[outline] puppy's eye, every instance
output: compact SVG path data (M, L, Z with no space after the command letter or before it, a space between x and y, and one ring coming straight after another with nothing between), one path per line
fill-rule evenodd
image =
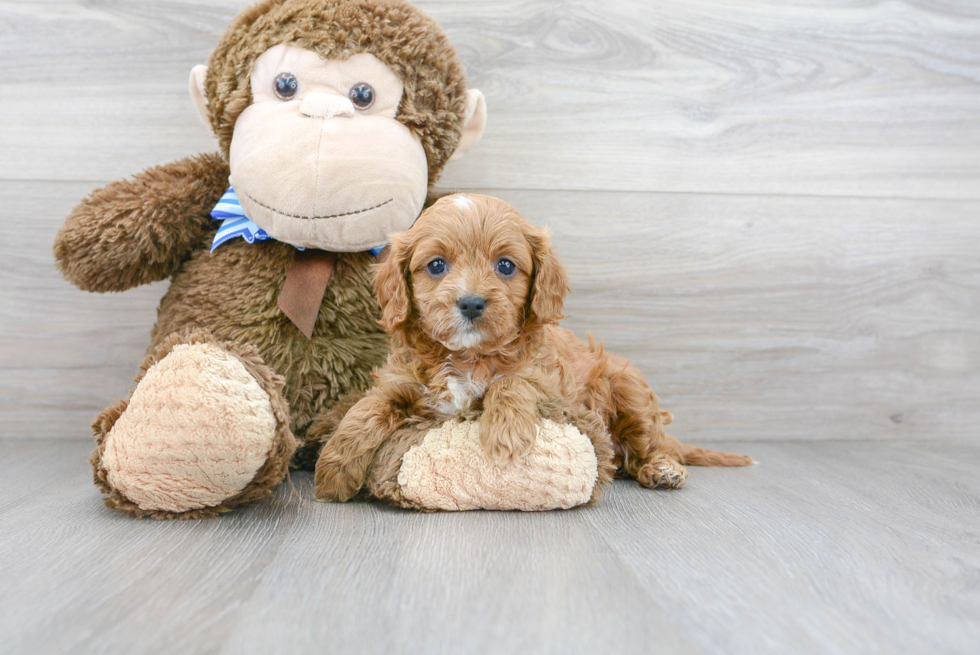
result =
M427 264L426 268L429 274L433 276L439 276L445 273L447 269L446 262L442 259L435 259Z
M497 263L496 268L499 273L505 277L509 277L513 276L517 269L516 265L510 260L502 257Z
M368 83L360 83L353 86L349 92L349 97L353 105L357 108L363 110L369 108L375 100L375 96L373 88Z
M274 82L274 92L281 100L289 100L293 98L298 90L298 81L296 77L290 73L283 73L278 75Z

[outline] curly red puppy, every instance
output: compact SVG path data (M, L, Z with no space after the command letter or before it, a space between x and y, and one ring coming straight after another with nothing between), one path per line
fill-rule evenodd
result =
M488 455L502 465L523 458L535 444L537 420L545 414L570 416L584 411L600 417L606 434L589 436L613 454L613 466L648 487L680 488L689 477L683 465L744 466L751 458L683 445L663 431L672 416L659 408L657 396L628 360L610 355L590 337L588 344L558 326L568 285L565 272L550 248L547 230L532 227L509 203L479 195L454 195L440 199L406 232L394 236L376 278L376 290L382 310L382 324L392 337L392 349L386 365L375 372L376 385L348 412L322 450L316 468L316 494L319 499L348 500L364 485L373 458L388 440L414 423L449 417L467 408L480 410L480 440Z

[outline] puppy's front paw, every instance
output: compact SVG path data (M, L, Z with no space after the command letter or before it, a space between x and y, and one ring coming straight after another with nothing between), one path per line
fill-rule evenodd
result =
M351 499L359 490L363 484L364 476L354 474L344 466L341 460L322 453L316 464L315 473L315 496L317 500L343 502Z
M535 443L537 431L536 416L530 412L486 410L480 420L480 442L489 458L499 465L521 460L529 454Z

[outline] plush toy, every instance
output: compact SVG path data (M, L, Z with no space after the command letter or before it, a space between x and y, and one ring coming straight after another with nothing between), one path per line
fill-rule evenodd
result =
M607 445L608 430L596 412L571 410L563 406L542 404L533 445L517 462L503 464L489 455L480 440L480 410L466 405L449 419L414 416L389 426L382 444L373 443L369 431L349 449L351 441L331 439L327 444L345 452L344 459L351 463L359 459L366 463L361 488L353 489L343 497L317 493L320 500L344 500L355 494L377 498L400 507L422 510L472 510L477 509L538 511L570 508L597 502L602 488L610 482L616 473L613 450ZM348 397L333 410L320 416L309 429L310 434L332 435L353 406L365 396L359 394ZM317 463L318 488L325 467Z
M170 277L146 357L131 395L100 413L93 425L97 446L90 461L107 505L139 517L174 518L210 517L266 495L285 478L289 465L311 469L335 414L345 409L340 400L369 386L371 369L385 362L388 344L372 288L372 266L391 233L407 229L418 216L444 165L480 140L487 112L481 93L467 89L462 66L444 34L429 17L402 0L265 0L239 14L221 39L208 65L192 70L189 91L202 118L217 136L220 152L180 160L96 190L69 215L53 246L58 266L66 278L86 291L114 292ZM405 479L460 476L430 459L425 468L421 451L409 463ZM593 496L594 472L589 486L582 500ZM319 415L319 430L309 430Z

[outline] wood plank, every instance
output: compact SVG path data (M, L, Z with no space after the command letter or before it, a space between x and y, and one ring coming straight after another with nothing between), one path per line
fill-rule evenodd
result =
M85 468L59 475L87 457L88 445L77 440L0 442L0 491L5 493L24 482L37 488L25 502L0 510L0 633L9 652L250 653L287 652L541 652L828 653L969 653L980 640L980 453L977 444L836 442L752 443L750 452L763 463L743 469L693 469L688 487L678 492L647 491L628 481L616 482L595 508L536 514L478 512L419 514L368 503L322 504L311 501L312 476L301 472L271 500L209 522L135 521L103 509ZM746 444L717 442L706 445L732 450Z
M259 503L233 515L214 521L136 521L103 507L85 462L90 444L75 440L60 450L54 442L34 443L47 452L52 469L58 468L63 457L81 465L78 471L55 480L41 465L32 472L48 484L30 499L0 513L0 584L5 592L0 604L0 634L4 634L4 652L21 653L169 652L215 653L234 625L244 603L296 518L295 497L285 485L275 502ZM0 456L5 476L11 473L6 456Z
M4 224L8 237L0 246L0 274L5 282L0 289L0 413L3 422L0 437L90 437L89 425L99 411L127 393L149 342L149 332L156 318L156 307L169 283L156 283L121 294L95 294L83 292L62 279L55 267L51 250L55 236L69 210L97 185L90 183L0 182L0 194L5 206Z
M573 286L565 324L581 335L591 329L615 352L632 358L677 417L676 434L695 439L977 438L975 398L980 391L980 276L975 253L980 249L979 205L971 202L927 203L887 200L750 197L746 196L503 192L529 219L552 227L558 253L570 269Z
M978 202L707 195L508 191L499 193L534 222L551 225L558 254L569 268L573 288L564 323L582 336L591 329L615 353L632 358L676 416L675 433L687 439L745 439L936 438L977 439L980 385L980 271L975 257L980 248ZM6 282L0 290L0 423L6 436L87 437L92 416L127 392L144 351L164 283L119 294L85 294L58 278L49 249L63 216L93 185L85 183L0 183L0 194L11 200L5 226L12 237L0 244L0 271Z
M441 23L459 49L473 85L485 91L491 116L485 140L470 156L451 167L443 181L449 187L618 190L964 198L980 198L980 6L967 0L945 2L776 4L755 0L708 0L655 4L626 0L598 4L584 0L566 2L455 0L418 3ZM138 2L91 5L81 2L8 2L0 6L0 22L11 26L0 43L4 80L0 87L0 179L112 180L190 153L213 149L213 141L196 121L185 91L189 67L205 61L227 23L246 0L200 2ZM23 89L43 84L48 102Z
M67 478L78 480L91 470L87 462L88 456L94 446L92 442L76 439L59 439L45 440L41 446L36 439L17 439L3 438L0 465L3 474L0 478L0 525L3 521L2 516L8 511L33 499L39 494Z
M639 585L589 525L586 511L534 514L477 512L465 513L417 514L368 504L319 504L310 500L313 485L299 476L302 501L294 528L250 600L244 616L220 652L309 652L325 646L335 652L498 653L648 652L652 644L665 652L702 653L691 633L662 620L665 615L656 590Z
M751 452L763 462L748 472L694 468L688 488L662 501L636 486L620 486L607 496L604 510L588 514L613 551L622 557L639 583L658 590L674 626L698 632L700 647L718 653L788 652L851 655L857 653L970 653L980 641L980 596L974 591L980 580L980 485L977 444L955 448L948 454L937 444L810 443L751 444Z

